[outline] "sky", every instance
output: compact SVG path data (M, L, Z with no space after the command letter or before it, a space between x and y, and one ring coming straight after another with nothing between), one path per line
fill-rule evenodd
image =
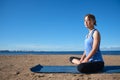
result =
M88 30L84 25L84 17L85 15L90 13L95 15L97 23L97 27L96 25L95 28L98 29L101 35L101 47L100 45L101 50L120 50L120 0L0 0L0 50L24 50L45 51L83 51L84 49L84 41L85 37L88 32Z

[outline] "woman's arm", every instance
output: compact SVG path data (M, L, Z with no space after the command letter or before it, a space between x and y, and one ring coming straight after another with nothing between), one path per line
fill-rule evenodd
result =
M82 62L86 56L85 55L85 50L83 54L84 55L82 55L80 60L76 59L74 59L73 58L72 63L77 64L77 65L82 63Z
M81 55L80 63L83 61L86 56L85 51L84 52L82 56Z
M100 35L98 31L95 31L93 35L93 40L94 38L93 42L92 49L89 54L82 62L85 63L83 62L88 62L91 57L95 54L98 48L98 46L100 42Z

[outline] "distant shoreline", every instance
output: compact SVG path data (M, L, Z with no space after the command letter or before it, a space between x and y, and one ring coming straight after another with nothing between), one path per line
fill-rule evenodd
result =
M25 55L29 54L40 55L65 55L63 54L68 55L82 55L83 53L83 51L14 51L4 50L0 50L0 55ZM102 51L100 52L104 55L120 55L120 50L116 51Z

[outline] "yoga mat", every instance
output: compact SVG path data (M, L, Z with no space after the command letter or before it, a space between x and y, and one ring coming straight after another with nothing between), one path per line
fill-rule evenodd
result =
M43 73L79 73L77 70L76 66L47 66L37 65L35 66L30 69L32 72Z
M33 72L40 73L81 73L77 70L77 66L43 66L39 64L29 69ZM99 72L102 73L120 73L120 66L105 66L103 70L104 71Z

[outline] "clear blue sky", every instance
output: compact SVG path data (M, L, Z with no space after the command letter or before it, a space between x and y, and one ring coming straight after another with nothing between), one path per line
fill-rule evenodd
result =
M0 0L0 50L7 50L5 49L12 50L24 50L53 51L70 50L68 51L84 50L84 42L85 36L88 32L88 31L84 26L84 16L89 13L91 13L95 15L96 16L97 24L96 28L100 31L102 39L101 42L101 48L102 50L109 49L119 49L120 51L120 0Z

